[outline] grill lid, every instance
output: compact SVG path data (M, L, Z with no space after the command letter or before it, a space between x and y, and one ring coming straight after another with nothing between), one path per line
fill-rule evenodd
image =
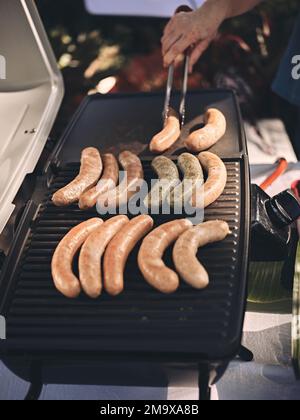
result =
M1 138L0 163L1 172L0 187L0 233L1 233L14 209L13 201L26 175L33 171L39 159L53 125L64 94L63 80L61 75L33 0L1 0L0 5L0 104Z

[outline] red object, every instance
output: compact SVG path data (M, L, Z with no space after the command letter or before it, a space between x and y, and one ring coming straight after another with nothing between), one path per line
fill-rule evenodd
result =
M269 187L281 176L285 173L288 167L288 163L286 159L284 158L282 158L278 160L278 164L276 170L260 185L261 189L265 190Z
M295 181L292 185L291 188L296 197L300 200L300 180Z

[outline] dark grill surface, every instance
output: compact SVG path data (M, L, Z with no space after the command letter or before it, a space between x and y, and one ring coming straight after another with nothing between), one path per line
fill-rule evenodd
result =
M96 146L103 153L111 151L116 154L127 149L140 154L143 161L147 180L152 176L149 165L154 156L149 154L148 143L152 136L161 129L161 115L164 99L162 94L90 96L83 102L71 121L37 184L36 191L27 206L18 228L12 248L3 268L0 279L0 314L7 317L7 340L0 341L0 351L41 357L69 355L132 360L143 359L208 362L227 362L239 351L245 309L250 221L250 192L249 171L245 138L238 106L232 92L219 90L190 92L187 98L187 121L180 139L167 154L175 160L183 150L183 142L189 132L203 122L203 114L206 108L217 106L227 118L226 136L210 150L225 160L229 176L226 190L221 198L206 211L206 220L223 219L229 223L232 233L224 242L206 247L199 252L199 256L209 271L211 279L210 287L203 291L198 291L182 283L178 292L167 296L159 293L146 284L137 267L137 248L131 255L126 268L125 279L125 293L113 299L104 293L98 300L92 300L83 295L76 300L69 300L57 292L52 282L50 266L54 250L60 240L72 227L89 218L97 216L96 211L82 212L75 206L64 209L55 208L50 201L52 193L69 182L78 171L79 165L69 162L78 162L83 147ZM174 216L155 216L156 225L172 220ZM166 263L172 268L171 249L165 255ZM175 96L175 102L179 102L179 95Z
M206 220L222 219L229 223L232 233L224 242L207 247L199 252L199 257L210 273L211 284L205 291L197 291L182 283L178 292L167 296L159 293L145 283L136 265L137 249L131 255L126 268L125 281L125 291L120 297L112 298L105 293L97 300L91 300L83 295L76 300L68 300L57 292L52 282L50 265L54 250L60 240L72 227L89 218L97 216L96 211L82 212L75 206L63 209L54 207L50 200L51 194L73 179L78 170L78 164L69 164L62 168L53 179L49 190L44 194L34 219L28 226L10 264L7 273L16 265L16 270L9 281L10 287L1 311L7 316L7 348L40 351L85 351L124 353L137 352L141 354L166 353L175 355L180 353L197 358L215 359L233 356L239 345L245 298L245 272L248 258L244 255L245 236L244 205L246 201L244 184L241 184L246 169L243 158L227 162L228 180L226 190L220 199L206 211ZM156 225L170 220L170 216L155 216ZM167 264L172 265L170 249L165 258ZM151 174L146 166L147 178Z

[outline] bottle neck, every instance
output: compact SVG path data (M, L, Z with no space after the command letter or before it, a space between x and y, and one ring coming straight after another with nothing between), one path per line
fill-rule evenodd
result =
M272 222L278 227L283 228L289 226L300 217L300 202L292 192L291 190L286 190L266 202L266 209L269 216Z

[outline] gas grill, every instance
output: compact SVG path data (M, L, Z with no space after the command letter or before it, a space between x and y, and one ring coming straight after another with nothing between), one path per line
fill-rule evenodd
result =
M38 181L36 190L26 207L13 244L2 271L0 292L1 298L0 312L7 318L7 340L0 345L5 354L23 354L47 358L51 354L61 355L74 354L84 357L91 353L105 359L148 360L186 362L196 362L210 371L212 366L223 367L239 353L246 297L247 272L249 251L250 205L249 169L244 136L240 128L240 119L234 95L229 91L203 91L191 93L188 97L188 121L198 121L207 106L218 105L225 114L229 122L224 144L220 143L215 150L224 160L228 171L228 181L223 196L205 212L205 220L223 219L228 222L233 233L224 242L207 247L201 251L199 256L207 267L211 277L211 284L205 291L197 291L183 284L177 292L167 297L154 290L144 281L137 266L137 247L131 256L126 268L125 281L125 291L121 296L113 298L104 294L95 302L82 295L78 300L68 300L56 291L51 276L51 258L58 243L71 228L81 222L97 215L96 210L84 212L74 205L67 208L57 208L50 202L53 192L65 185L78 173L80 152L84 147L92 145L97 147L103 152L112 151L116 154L125 149L140 151L147 182L155 178L150 165L153 156L147 151L146 142L160 126L161 120L160 111L163 105L163 94L117 95L104 98L100 95L87 97L73 119ZM172 220L174 216L154 216L156 225ZM169 154L175 161L181 152L180 141L178 148ZM170 249L166 256L166 262L172 266Z

